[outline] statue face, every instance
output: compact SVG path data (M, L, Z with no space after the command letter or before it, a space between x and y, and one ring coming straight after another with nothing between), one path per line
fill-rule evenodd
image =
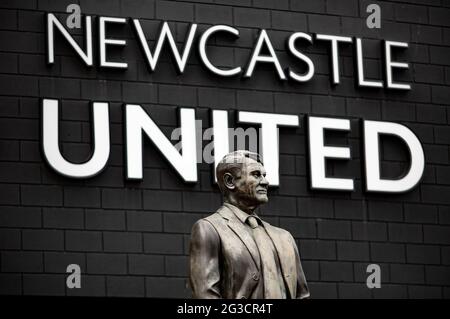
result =
M235 194L242 205L249 207L255 207L268 202L268 198L267 194L268 188L268 182L266 178L266 170L262 164L250 158L246 158L245 162L242 165L241 176L235 179Z

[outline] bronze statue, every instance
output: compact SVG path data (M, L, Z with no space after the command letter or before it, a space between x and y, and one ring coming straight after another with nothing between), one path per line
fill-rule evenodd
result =
M268 201L267 193L268 183L265 177L266 173L259 155L248 151L236 151L226 155L217 166L216 173L218 185L223 195L224 203L215 213L196 222L192 229L190 245L190 282L194 298L267 299L308 298L309 293L296 244L291 234L287 231L269 224L256 215L255 209Z

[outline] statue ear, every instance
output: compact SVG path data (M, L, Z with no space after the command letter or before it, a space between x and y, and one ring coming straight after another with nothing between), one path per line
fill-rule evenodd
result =
M225 173L223 177L223 181L224 185L227 189L231 190L235 189L234 178L234 176L230 173Z

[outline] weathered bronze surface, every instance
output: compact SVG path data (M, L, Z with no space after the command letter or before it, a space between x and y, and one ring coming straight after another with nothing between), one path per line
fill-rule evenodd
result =
M265 177L265 170L258 154L245 151L238 151L227 154L218 165L216 172L219 187L223 195L224 203L215 213L196 222L192 229L190 245L190 283L194 298L263 299L306 298L310 296L295 240L289 232L261 220L255 211L260 205L268 202L267 192L268 182Z

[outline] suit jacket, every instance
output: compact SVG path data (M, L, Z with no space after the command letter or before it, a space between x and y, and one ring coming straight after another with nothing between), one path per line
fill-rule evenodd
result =
M194 298L258 299L264 299L263 279L261 275L261 269L259 251L252 236L245 226L228 207L222 206L213 214L196 222L192 229L190 245L190 282ZM263 221L267 233L272 240L279 257L282 274L285 284L287 298L309 298L309 292L295 241L288 231L273 226Z

